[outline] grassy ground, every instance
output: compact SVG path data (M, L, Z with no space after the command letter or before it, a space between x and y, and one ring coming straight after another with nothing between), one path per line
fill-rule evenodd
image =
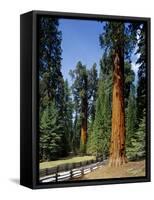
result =
M55 160L57 161L44 162L40 163L40 169L55 167L61 164L73 163L77 163L78 162L90 160L95 159L95 157L93 156L78 156L76 157L66 157L65 159Z
M114 178L129 177L145 176L145 160L142 161L130 162L129 162L124 165L121 167L116 168L114 167L110 167L107 165L103 166L95 171L92 172L86 175L85 174L82 178L78 178L81 180L94 179Z

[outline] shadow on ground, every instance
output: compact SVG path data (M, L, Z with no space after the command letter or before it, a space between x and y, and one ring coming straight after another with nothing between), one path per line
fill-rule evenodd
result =
M18 186L20 184L20 180L17 178L10 178L9 180L13 183L17 184Z

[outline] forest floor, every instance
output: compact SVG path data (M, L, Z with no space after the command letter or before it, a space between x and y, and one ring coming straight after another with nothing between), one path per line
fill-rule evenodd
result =
M121 167L116 168L114 167L109 167L107 164L96 170L83 176L84 177L77 179L79 180L96 179L114 178L129 177L145 176L145 160L141 160L143 161L139 161L129 162L127 163Z

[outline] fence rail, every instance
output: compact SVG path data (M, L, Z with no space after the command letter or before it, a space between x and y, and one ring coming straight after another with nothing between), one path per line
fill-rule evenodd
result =
M57 182L70 180L76 178L82 177L82 176L95 170L104 164L104 162L102 158L97 158L96 160L92 160L75 163L67 164L63 164L56 167L43 169L40 170L40 182Z

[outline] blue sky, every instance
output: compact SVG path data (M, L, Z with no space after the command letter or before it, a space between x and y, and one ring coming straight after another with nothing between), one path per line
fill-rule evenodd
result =
M102 33L103 29L103 24L99 22L95 21L83 20L63 19L60 19L59 22L59 28L62 32L62 44L61 44L63 52L62 55L63 60L62 61L62 72L65 80L67 78L70 83L71 79L69 73L70 69L74 69L78 61L80 61L89 68L95 63L97 64L98 71L99 69L99 61L103 53L103 51L100 47L99 42L99 35Z
M95 63L97 64L98 73L100 68L99 63L101 57L102 57L103 53L103 49L101 49L99 42L99 36L103 31L103 23L95 21L89 20L64 19L60 19L59 22L59 28L62 32L62 42L61 46L63 51L62 54L62 71L64 79L68 79L70 85L71 83L71 78L69 74L70 69L74 69L75 68L78 61L80 61L89 68ZM138 56L134 54L131 58L132 62L132 68L134 71L136 75L135 82L137 81L137 77L138 65L136 65L136 61Z

